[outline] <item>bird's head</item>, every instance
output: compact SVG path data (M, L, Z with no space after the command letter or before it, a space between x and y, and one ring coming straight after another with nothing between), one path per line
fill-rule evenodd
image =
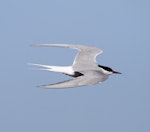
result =
M109 67L100 65L98 65L102 70L104 74L110 75L113 74L121 74L121 73L113 70Z

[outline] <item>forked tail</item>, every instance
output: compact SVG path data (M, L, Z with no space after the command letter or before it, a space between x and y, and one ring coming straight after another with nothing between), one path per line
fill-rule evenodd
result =
M38 64L29 63L29 65L32 65L42 67L42 68L36 70L42 70L54 72L58 72L70 75L73 75L74 73L74 72L71 66L52 66L48 65Z

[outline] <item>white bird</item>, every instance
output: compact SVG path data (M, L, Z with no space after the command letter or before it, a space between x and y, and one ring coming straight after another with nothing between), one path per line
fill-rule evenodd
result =
M59 47L70 48L79 50L79 52L76 56L72 66L54 66L39 64L30 64L33 65L43 67L42 69L38 69L40 70L44 70L54 72L59 72L73 77L72 79L65 81L53 84L39 86L37 87L46 88L67 88L84 86L88 85L92 85L103 82L104 81L109 78L107 77L112 74L122 74L119 72L113 71L111 68L97 64L96 60L96 56L102 53L103 51L100 49L94 47L81 45L77 45L61 44L33 44L33 46L48 46Z

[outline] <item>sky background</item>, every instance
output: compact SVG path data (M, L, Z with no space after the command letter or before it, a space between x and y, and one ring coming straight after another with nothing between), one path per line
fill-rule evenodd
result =
M150 0L107 0L103 1L99 0L26 0L22 1L18 0L4 0L0 2L0 79L0 132L89 132L150 132L150 69ZM33 47L30 45L40 43L55 43L80 44L94 46L100 48L104 51L103 54L97 57L97 63L108 66L124 74L110 76L108 80L101 84L79 88L65 89L45 89L35 88L40 85L53 83L71 78L62 74L43 71L37 71L32 69L27 63L36 63L65 66L73 64L72 63L77 51L69 49L49 47Z

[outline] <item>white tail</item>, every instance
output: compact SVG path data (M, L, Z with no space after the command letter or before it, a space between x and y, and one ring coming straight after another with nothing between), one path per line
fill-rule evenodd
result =
M73 68L72 70L72 66L54 66L39 64L34 64L30 63L30 65L39 66L44 68L37 69L40 70L44 70L54 72L58 72L66 74L73 75L74 73Z

